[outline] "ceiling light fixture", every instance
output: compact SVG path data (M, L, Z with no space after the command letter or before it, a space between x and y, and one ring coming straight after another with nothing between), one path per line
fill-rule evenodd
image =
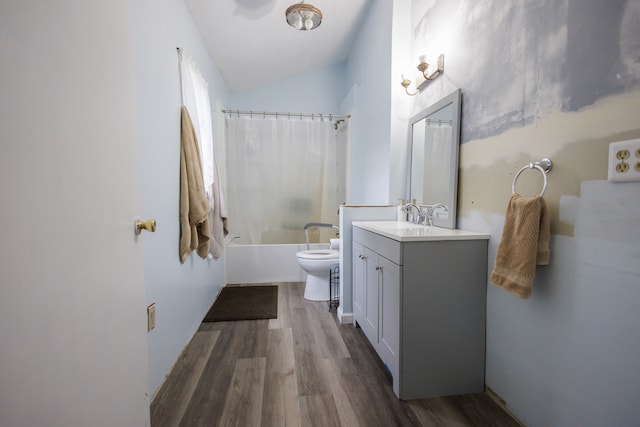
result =
M302 1L287 8L285 15L287 22L290 26L299 30L303 30L308 31L316 28L322 23L322 13L319 9L312 5L306 4Z
M417 68L422 74L425 80L420 83L421 84L416 84L416 92L412 93L409 92L408 88L411 83L410 79L406 79L403 75L401 84L405 89L406 93L411 96L413 96L419 93L421 89L422 84L426 81L433 80L441 74L444 70L444 54L439 54L437 61L436 68L431 74L427 74L427 72L429 65L426 61L426 55L422 55L418 58L420 62Z

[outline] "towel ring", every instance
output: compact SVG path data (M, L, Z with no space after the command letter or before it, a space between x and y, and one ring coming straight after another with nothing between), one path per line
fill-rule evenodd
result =
M551 170L553 165L551 160L547 158L543 158L540 162L530 163L519 170L514 177L512 185L512 194L516 194L516 182L520 174L524 171L528 169L537 169L542 174L544 182L542 190L538 196L541 197L545 192L547 188L548 183L546 174Z

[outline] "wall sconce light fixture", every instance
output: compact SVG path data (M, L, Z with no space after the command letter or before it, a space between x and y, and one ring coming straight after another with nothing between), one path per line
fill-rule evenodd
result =
M410 93L408 89L411 83L411 81L402 76L402 80L401 84L405 89L406 93L410 96L414 96L420 92L422 84L426 81L434 80L437 77L444 71L444 54L439 54L437 61L436 68L431 74L427 74L428 68L429 70L429 65L426 61L426 55L421 55L419 58L420 62L417 68L422 74L425 80L419 84L416 84L416 90L414 93Z

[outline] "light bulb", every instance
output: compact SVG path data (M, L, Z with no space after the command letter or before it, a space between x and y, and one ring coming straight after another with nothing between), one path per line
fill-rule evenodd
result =
M298 15L295 22L295 28L299 30L301 30L303 25L303 20L302 16Z
M313 26L313 22L311 18L309 16L305 21L305 28L306 30L310 30Z

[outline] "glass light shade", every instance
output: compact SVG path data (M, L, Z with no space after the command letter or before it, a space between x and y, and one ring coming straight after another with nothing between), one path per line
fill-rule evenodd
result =
M305 19L305 29L308 30L312 29L314 24L312 19L310 17L307 17L306 21Z
M317 8L309 4L303 2L292 5L287 9L285 14L287 22L290 26L299 30L310 30L318 27L322 21L322 12Z

